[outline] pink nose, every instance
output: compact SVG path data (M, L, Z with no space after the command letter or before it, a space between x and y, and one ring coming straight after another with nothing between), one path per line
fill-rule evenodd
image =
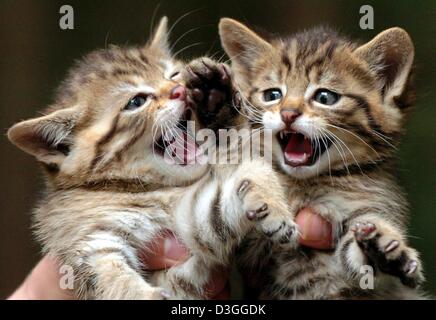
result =
M186 91L185 87L181 85L178 85L172 89L170 95L170 99L173 100L177 99L180 100L186 100Z

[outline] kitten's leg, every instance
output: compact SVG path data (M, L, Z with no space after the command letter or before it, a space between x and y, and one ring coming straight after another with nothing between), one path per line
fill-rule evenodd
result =
M79 271L76 278L78 285L77 291L80 296L87 298L111 300L114 299L133 299L144 300L165 299L169 296L162 288L154 287L145 280L141 271L141 264L137 257L136 251L125 242L125 239L110 233L99 233L90 236L91 240L84 243L80 252L81 256L77 261L75 270ZM91 297L87 295L91 292Z
M343 262L347 268L355 274L359 274L360 267L365 264L374 266L379 271L398 277L404 285L414 288L422 282L423 278L420 262L417 251L407 245L401 232L382 218L371 215L366 218L364 216L350 223L350 229L342 241L339 251Z
M205 297L204 288L212 270L218 266L227 267L234 254L235 248L246 235L255 227L272 240L292 248L297 245L297 228L293 220L293 215L289 212L283 188L278 178L269 164L264 164L260 161L246 162L228 175L225 173L215 181L202 186L196 199L208 205L192 204L196 211L188 213L196 216L197 226L182 236L189 245L192 255L189 260L178 266L170 268L166 274L161 274L155 279L159 285L171 292L171 297L181 298L196 299ZM187 214L185 210L179 214ZM206 194L210 199L206 199Z
M233 183L236 188L235 193L236 199L232 199L233 202L239 203L242 212L248 220L255 223L255 227L270 239L275 242L296 246L298 237L297 226L293 220L294 216L290 211L285 197L284 188L280 180L269 164L258 161L251 161L243 164L235 173Z
M170 294L170 299L204 299L208 297L208 292L206 292L207 284L211 277L211 271L214 269L204 261L204 257L200 257L196 255L192 255L188 260L179 265L174 266L167 270L155 273L152 280Z

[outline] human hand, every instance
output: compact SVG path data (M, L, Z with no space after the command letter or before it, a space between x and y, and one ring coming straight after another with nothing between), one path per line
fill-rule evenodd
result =
M331 223L315 213L312 209L308 208L303 208L297 215L295 220L299 227L300 233L300 237L299 241L301 245L313 248L314 249L330 249L334 248L332 227Z
M47 255L38 263L20 286L8 299L13 300L66 300L75 299L74 295L72 290L62 289L60 285L60 281L62 276L59 271L60 265L56 258ZM146 267L147 270L161 270L183 262L189 257L188 251L176 238L172 233L168 232L154 240L153 250L142 251L140 257ZM206 291L210 295L206 298L217 299L229 299L229 292L227 284L227 276L222 272L217 272L213 274L210 283L206 286Z

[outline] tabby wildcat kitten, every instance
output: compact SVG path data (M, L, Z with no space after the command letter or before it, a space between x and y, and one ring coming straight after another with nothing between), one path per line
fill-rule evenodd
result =
M153 37L146 46L134 48L111 47L88 54L71 70L66 80L60 87L54 104L47 109L44 116L18 123L8 131L9 139L20 148L37 158L44 168L47 178L47 193L34 213L34 226L36 237L42 242L44 253L52 254L74 269L74 289L78 297L84 299L132 299L203 298L207 296L204 287L213 269L228 265L234 248L249 230L255 227L279 241L294 243L296 238L295 226L290 216L282 186L270 167L259 160L223 170L196 162L197 147L187 142L186 120L196 120L195 105L188 105L186 88L178 82L192 83L202 64L200 60L192 61L188 72L170 54L167 38L167 19L163 17ZM138 250L147 246L152 249L152 238L168 229L174 231L186 245L191 255L186 262L165 271L146 275L138 257ZM176 144L184 147L180 162L167 163L165 155ZM214 73L220 83L228 80L223 69Z
M417 288L423 280L422 268L417 251L407 245L406 221L409 206L393 175L394 150L400 140L404 124L414 99L410 78L415 49L408 34L400 28L388 29L363 46L349 41L329 29L317 28L285 38L264 39L237 21L225 18L220 21L219 31L223 47L231 59L236 84L240 93L249 125L272 130L274 137L272 148L276 170L284 175L284 179L289 185L288 199L293 215L305 208L310 208L332 223L336 250L318 251L306 248L295 251L285 251L252 233L241 249L240 263L243 267L264 276L261 296L265 298L287 299L402 298L421 298L421 294ZM364 265L371 265L376 273L374 290L366 289L360 285Z

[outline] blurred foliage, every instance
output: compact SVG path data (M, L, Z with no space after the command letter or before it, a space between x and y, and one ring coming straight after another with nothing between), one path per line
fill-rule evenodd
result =
M416 77L419 99L399 154L399 177L409 196L412 212L410 232L412 244L422 253L428 280L426 288L436 294L436 230L433 225L436 221L435 173L436 157L436 130L433 122L436 117L436 94L432 92L436 84L436 71L433 63L436 51L435 29L436 13L436 1L347 1L343 0L329 1L262 0L242 1L233 0L207 1L192 0L176 1L119 0L67 1L75 10L75 30L62 31L59 27L59 9L65 1L2 0L0 4L0 71L0 125L5 129L17 120L32 116L45 105L49 103L54 87L59 83L74 60L93 49L103 47L109 43L124 44L142 43L147 39L153 22L163 15L168 15L174 25L171 36L173 42L178 41L173 50L183 58L208 54L225 59L219 45L217 33L217 23L220 17L229 16L254 26L280 34L292 33L297 30L321 24L327 24L354 38L368 40L384 29L393 26L401 26L411 34L416 47ZM29 212L41 189L41 183L37 181L38 170L33 160L10 146L5 137L0 137L0 146L2 156L0 170L3 182L0 187L1 201L3 208L0 214L0 296L5 295L17 285L35 262L37 257L37 246L32 243L29 228ZM359 26L359 7L365 4L373 5L375 15L375 30L361 30Z

